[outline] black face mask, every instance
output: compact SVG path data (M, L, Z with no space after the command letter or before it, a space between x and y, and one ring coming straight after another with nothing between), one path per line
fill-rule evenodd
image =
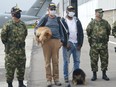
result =
M19 18L17 19L21 18L21 14L22 13L18 12L14 14L14 17Z

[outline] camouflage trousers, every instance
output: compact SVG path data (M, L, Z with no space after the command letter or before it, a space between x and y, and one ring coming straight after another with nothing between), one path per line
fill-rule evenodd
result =
M17 79L20 80L24 80L24 76L25 70L26 59L25 52L22 54L10 54L10 53L5 55L5 62L6 76L6 81L8 82L12 82L14 78L14 74L16 70L17 75Z
M90 47L90 51L89 56L90 54L91 65L92 71L98 71L98 61L100 57L101 65L101 69L102 71L107 70L108 64L108 56L109 58L108 51L108 47L109 46L105 45L104 46L100 48L96 47Z

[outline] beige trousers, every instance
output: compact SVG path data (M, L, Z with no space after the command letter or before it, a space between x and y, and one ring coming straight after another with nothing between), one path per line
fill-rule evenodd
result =
M43 47L42 45L45 60L45 64L46 74L47 81L52 81L52 76L54 81L59 80L59 50L62 44L60 40L58 39L51 39L47 41L43 44Z

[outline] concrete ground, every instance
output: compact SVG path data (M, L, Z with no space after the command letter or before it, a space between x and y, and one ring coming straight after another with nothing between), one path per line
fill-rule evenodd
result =
M81 60L80 67L85 71L86 75L86 85L81 85L75 86L71 84L72 76L72 71L73 61L71 56L70 61L71 61L70 64L69 71L70 81L71 87L115 87L116 77L116 53L114 52L114 48L116 45L116 39L114 39L111 35L109 43L109 65L107 73L108 77L109 75L110 81L104 81L102 78L102 73L100 69L100 60L99 63L99 70L97 74L98 75L98 79L95 81L91 81L92 74L90 65L89 50L89 46L87 40L86 34L85 33L83 48L82 46L81 55ZM45 69L45 64L44 60L43 53L42 49L40 45L38 46L34 38L33 31L34 30L29 30L29 32L28 36L26 40L26 51L27 59L26 70L25 79L25 83L27 86L28 87L46 87ZM4 60L4 47L0 40L0 48L1 52L0 53L0 87L7 87L7 85L5 81L5 77ZM63 85L59 87L65 87L68 85L64 83L63 76L63 63L62 52L62 48L60 49L59 58L59 68L60 80L62 84ZM17 84L16 76L13 83L14 87L18 87L18 82ZM54 85L54 82L52 87L58 87Z
M71 80L72 80L71 76L72 78L72 71L73 61L71 56L70 61L71 61L70 64L69 72L70 76L70 81L71 87L115 87L116 77L116 53L114 52L115 40L112 36L110 37L109 46L109 65L107 75L109 76L110 80L111 81L104 81L102 78L102 73L100 69L100 60L99 63L99 70L97 74L98 74L98 79L95 81L91 81L92 74L90 66L89 49L89 44L88 44L86 35L85 33L83 48L82 46L81 55L81 60L80 67L85 71L86 75L86 85L80 85L76 86L72 85ZM27 87L46 87L45 69L45 64L42 50L41 46L39 46L37 45L35 40L34 39L33 45L31 59L30 67L30 71L28 80ZM68 85L64 83L63 76L63 64L62 51L62 47L60 50L59 56L60 54L59 59L59 66L60 80L62 84L63 85L59 87L65 87ZM54 85L54 84L53 82L53 87L58 87Z

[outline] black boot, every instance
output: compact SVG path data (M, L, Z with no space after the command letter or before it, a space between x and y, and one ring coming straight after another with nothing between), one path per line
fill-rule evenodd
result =
M23 80L19 80L19 87L26 87L23 82Z
M13 87L12 82L8 82L8 87Z
M102 71L102 79L106 80L107 81L111 80L107 77L106 72L106 71Z
M95 81L97 79L97 75L96 72L93 72L93 78L92 76L91 81Z

